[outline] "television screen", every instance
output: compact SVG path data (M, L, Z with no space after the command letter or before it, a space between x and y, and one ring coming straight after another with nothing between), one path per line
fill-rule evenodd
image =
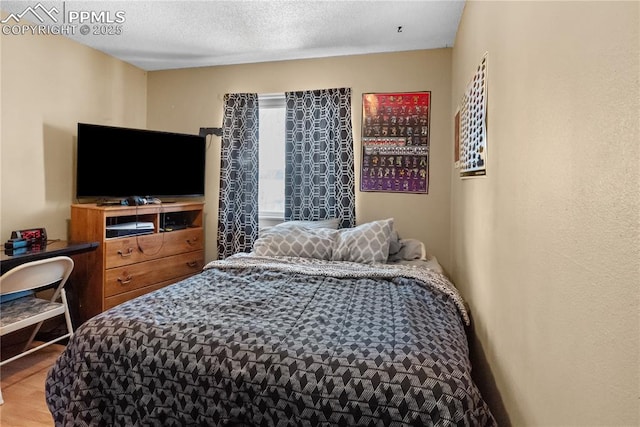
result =
M170 197L198 197L204 195L206 142L204 137L194 135L78 123L76 193L76 198L124 198L133 196L165 198Z

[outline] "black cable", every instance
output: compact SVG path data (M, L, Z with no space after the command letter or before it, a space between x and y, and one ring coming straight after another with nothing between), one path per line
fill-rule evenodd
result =
M164 245L165 241L165 233L166 233L164 225L165 225L166 218L163 218L163 205L160 200L160 208L158 213L161 219L158 222L158 227L162 229L162 238L161 243L157 251L150 253L146 253L142 247L139 240L140 235L136 235L136 242L138 249L143 255L150 256L154 256L158 254L162 249ZM136 205L136 229L138 225L138 205ZM162 227L159 226L162 225ZM160 232L160 230L157 231Z

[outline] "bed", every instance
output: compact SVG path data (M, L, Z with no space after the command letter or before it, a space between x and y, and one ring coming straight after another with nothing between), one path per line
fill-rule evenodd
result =
M462 300L452 283L426 259L391 261L392 235L387 222L382 233L367 233L368 245L352 241L361 238L362 226L349 230L292 228L284 233L279 229L260 236L251 254L240 254L208 264L202 273L104 312L80 326L46 378L46 400L57 426L99 425L112 426L300 426L338 426L495 425L495 421L473 381L464 326L469 320ZM382 251L369 239L373 234L382 235ZM287 250L298 254L313 251L315 256L292 256ZM371 254L385 258L385 262L372 262ZM331 246L323 255L322 245ZM381 220L366 224L380 226Z

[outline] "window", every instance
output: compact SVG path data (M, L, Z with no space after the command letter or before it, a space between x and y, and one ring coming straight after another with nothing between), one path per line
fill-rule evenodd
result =
M285 194L284 190L285 160L285 95L279 94L259 95L259 187L258 204L259 218L264 219L277 219L282 220L284 216L284 204Z

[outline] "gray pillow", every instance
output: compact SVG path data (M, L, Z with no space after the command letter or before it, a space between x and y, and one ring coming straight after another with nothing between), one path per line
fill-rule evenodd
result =
M402 260L407 261L424 259L425 253L424 244L420 240L414 239L400 239L399 242L400 249L397 252L393 253L390 250L389 257L389 261L394 262Z
M269 231L261 235L255 242L253 248L253 252L258 256L290 256L328 260L332 260L332 255L335 237L338 231L325 228L308 229L299 225L290 225L286 227L271 227Z
M307 229L327 228L337 230L340 222L339 218L330 218L332 219L318 220L296 220L286 221L275 226L276 227L281 227L298 226L303 227Z
M264 227L259 230L259 235L261 236L272 231L276 231L280 230L284 228L293 227L302 227L306 229L310 229L327 228L335 230L338 228L340 221L338 218L331 218L333 219L319 220L296 220L286 221L273 226L268 227Z
M401 242L401 240L398 233L394 228L391 235L389 246L389 258L396 254L401 250L402 246L400 242Z
M337 230L336 240L332 259L335 261L348 261L366 263L386 262L389 254L389 247L393 229L393 218L375 221L363 224L357 227Z

